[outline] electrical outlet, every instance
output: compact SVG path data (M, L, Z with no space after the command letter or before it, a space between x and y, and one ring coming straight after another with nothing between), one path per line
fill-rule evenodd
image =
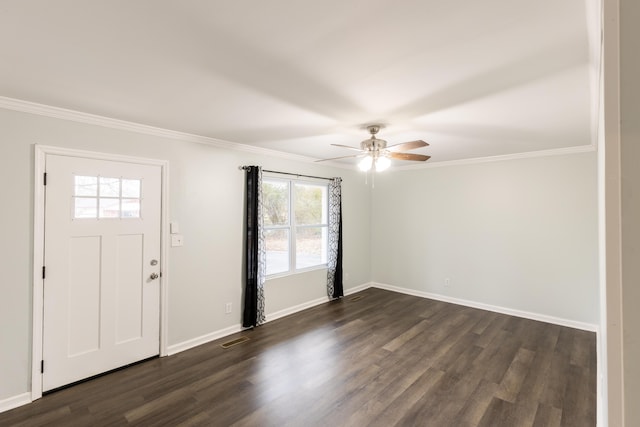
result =
M348 281L349 281L350 275L348 272L345 272L343 278L345 282Z
M231 302L227 302L225 306L225 312L226 314L230 314L232 311L232 304Z
M449 287L450 285L450 278L445 278L444 285L445 287Z

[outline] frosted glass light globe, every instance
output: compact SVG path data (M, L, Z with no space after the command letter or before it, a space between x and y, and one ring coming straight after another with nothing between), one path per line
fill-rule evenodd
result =
M358 167L360 170L365 172L371 169L373 160L371 156L367 156L361 160L358 164Z
M391 163L388 157L381 157L376 160L376 162L375 167L376 171L380 172L385 170L389 167Z

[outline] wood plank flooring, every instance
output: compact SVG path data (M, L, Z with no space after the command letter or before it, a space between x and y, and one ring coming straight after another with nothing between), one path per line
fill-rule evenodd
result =
M316 426L576 426L596 426L596 341L593 333L376 289L369 289L356 295L320 306L167 358L154 359L50 394L29 405L0 414L0 426ZM250 337L248 341L223 350L220 344L242 336Z

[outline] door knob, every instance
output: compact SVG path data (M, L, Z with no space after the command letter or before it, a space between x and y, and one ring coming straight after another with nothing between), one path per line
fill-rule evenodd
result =
M158 274L154 272L154 274L153 272L150 276L150 279L153 280L157 279L159 276Z

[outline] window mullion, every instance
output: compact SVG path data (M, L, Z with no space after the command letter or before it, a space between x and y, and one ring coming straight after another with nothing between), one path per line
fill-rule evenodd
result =
M289 189L290 195L289 200L290 204L289 209L289 225L290 229L289 233L290 243L290 272L296 271L296 237L295 208L295 197L294 184L292 180L289 180Z
M122 182L122 177L120 177L119 180L119 192L118 197L119 203L118 208L119 206L119 218L121 219L123 218L122 205L123 207L122 193L123 195Z
M266 230L287 230L290 228L289 225L267 225L263 227Z

